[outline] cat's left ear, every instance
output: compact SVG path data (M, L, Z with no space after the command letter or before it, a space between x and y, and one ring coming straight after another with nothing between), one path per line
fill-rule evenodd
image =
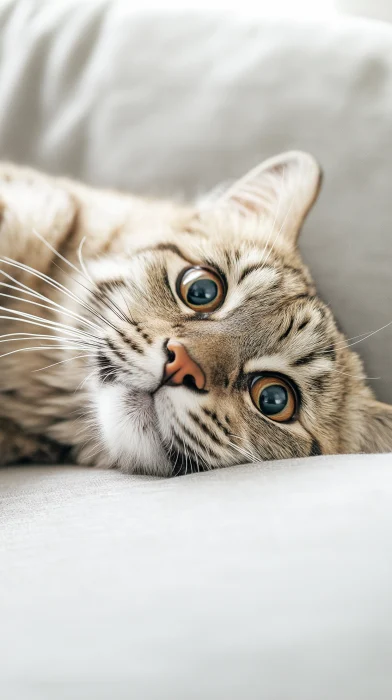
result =
M300 229L307 214L317 197L321 181L321 170L316 160L310 154L299 151L291 151L277 156L265 161L249 172L219 196L218 205L234 208L245 217L252 215L267 216L282 238L294 245L297 240Z

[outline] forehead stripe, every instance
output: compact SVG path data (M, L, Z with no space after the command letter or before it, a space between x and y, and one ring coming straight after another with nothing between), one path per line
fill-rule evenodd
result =
M240 277L239 275L238 284L240 284L246 277L254 272L260 272L265 269L270 269L268 270L275 269L270 266L267 266L263 264L252 264L254 265L249 265L242 270Z
M278 341L281 341L287 337L290 333L293 327L294 323L294 318L292 317L289 324L287 328L282 334L279 338Z
M329 357L332 361L336 361L336 354L333 346L329 346L329 347L323 350L314 351L305 356L299 358L292 362L292 366L300 366L309 363L322 357Z

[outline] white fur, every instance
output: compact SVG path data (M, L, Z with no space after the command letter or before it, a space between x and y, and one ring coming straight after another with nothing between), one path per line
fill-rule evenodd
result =
M145 392L131 391L123 386L117 384L100 387L97 393L96 403L97 415L103 440L113 460L123 471L132 472L142 471L157 476L170 476L171 468L163 448L156 424L156 416L153 398Z

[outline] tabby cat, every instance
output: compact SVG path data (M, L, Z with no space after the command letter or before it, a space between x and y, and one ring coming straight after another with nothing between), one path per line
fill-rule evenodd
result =
M0 302L0 463L70 460L79 464L106 467L117 466L126 471L166 476L255 461L325 454L392 451L392 407L377 402L366 384L362 363L338 329L329 308L317 297L314 283L298 252L297 237L304 219L319 191L320 173L317 162L307 153L291 152L266 161L235 184L197 205L187 206L91 189L81 184L10 165L0 167Z

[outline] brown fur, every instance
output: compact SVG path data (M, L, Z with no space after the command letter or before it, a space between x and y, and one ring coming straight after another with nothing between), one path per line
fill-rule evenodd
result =
M211 468L253 460L336 453L392 451L392 408L376 401L366 383L361 361L338 330L328 307L317 297L312 277L299 256L296 239L304 218L319 190L319 168L308 154L289 153L265 163L205 206L183 207L170 202L143 199L106 191L94 190L72 181L47 177L28 169L3 164L0 170L0 289L1 295L0 396L0 463L65 458L96 466L119 466L126 470L166 475L174 472ZM260 371L275 371L288 376L300 388L301 404L297 420L289 424L276 424L256 410L248 394L247 375ZM224 306L209 315L195 314L176 297L175 279L188 264L213 266L226 277L228 290ZM200 395L185 387L160 387L165 360L164 345L168 337L180 340L205 373L208 391ZM54 248L75 267L82 265L81 275L53 252ZM82 240L85 269L77 256ZM48 339L31 338L27 333L49 335ZM40 274L49 275L56 289ZM22 269L18 263L30 266L34 271Z

